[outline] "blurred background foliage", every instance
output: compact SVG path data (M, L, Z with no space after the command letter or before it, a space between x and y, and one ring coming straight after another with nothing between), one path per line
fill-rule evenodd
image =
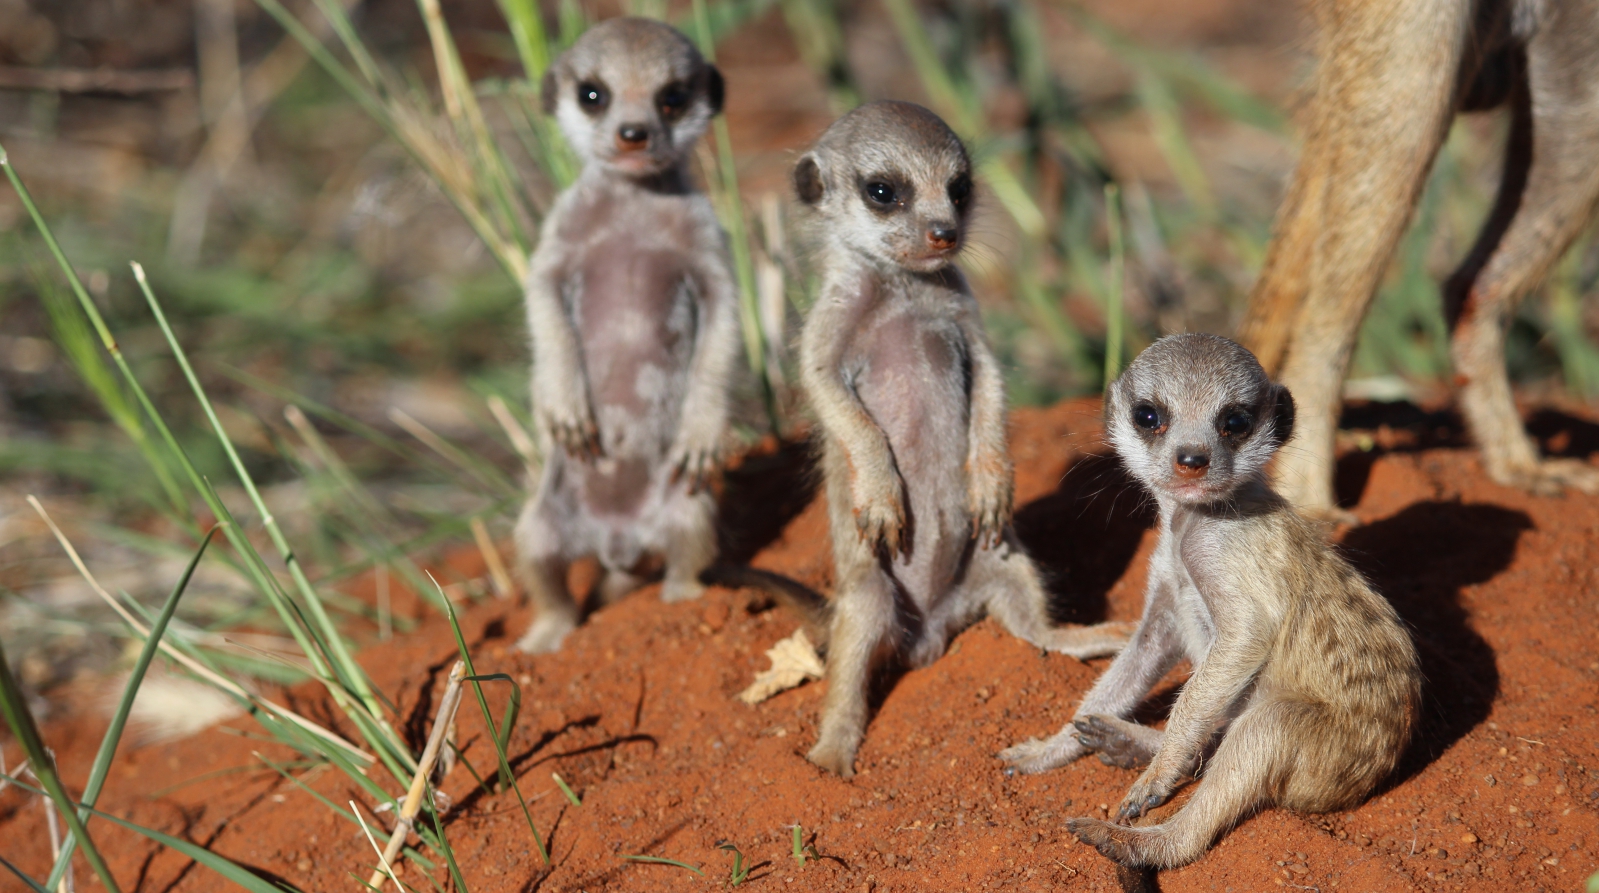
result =
M809 295L802 236L786 224L788 165L836 114L867 98L909 98L937 109L971 144L984 181L975 239L965 258L1018 405L1042 404L1102 388L1109 319L1120 317L1122 361L1168 330L1231 331L1258 268L1293 152L1291 116L1308 69L1306 22L1296 5L1246 0L605 0L0 0L0 141L36 196L136 374L198 467L247 523L252 517L201 414L126 266L141 260L246 466L323 586L375 566L414 577L402 556L465 540L472 517L503 537L520 496L528 355L516 276L552 195L572 174L572 160L536 109L537 75L592 20L626 12L667 17L713 52L730 85L727 113L701 150L701 175L734 239L751 371L742 430L746 439L799 425L788 350ZM159 462L141 458L139 416L14 194L0 189L0 632L36 687L106 661L82 643L109 633L21 497L44 497L102 571L138 598L166 593L201 531ZM1459 121L1360 341L1350 395L1434 404L1447 398L1447 348L1436 285L1467 249L1491 197L1504 121L1491 113ZM1599 392L1595 289L1599 261L1586 238L1516 321L1509 354L1515 381L1538 399L1587 399ZM272 623L233 567L198 572L184 611L198 628ZM333 606L366 624L372 612L354 603Z

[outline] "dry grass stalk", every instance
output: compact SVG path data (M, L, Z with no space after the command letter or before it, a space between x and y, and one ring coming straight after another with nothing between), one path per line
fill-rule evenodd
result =
M276 716L329 743L338 747L365 764L376 762L375 757L330 731L279 705L250 692L231 680L218 674L162 640L159 646L164 654L196 675L217 687L272 713ZM139 635L147 639L151 631L105 590L89 570L75 548L33 495L28 495L27 501L46 523L80 574L97 594Z
M473 517L469 523L477 546L482 554L489 572L496 596L503 599L510 597L514 588L509 574L497 547L491 538L481 517Z
M504 430L513 447L523 460L528 470L530 479L536 479L541 463L538 451L531 437L526 430L510 411L504 400L499 395L493 395L488 398L487 403L491 413Z
M405 888L398 879L389 860L384 856L383 852L378 846L372 833L354 800L349 800L350 807L375 853L379 856L381 869L386 873L393 883L397 891L405 893Z
M462 695L461 683L465 675L465 663L457 660L451 670L445 691L440 703L429 738L398 815L394 832L381 856L384 867L392 865L402 850L418 813L427 787L427 779L441 751L448 729L453 726L455 714ZM381 884L384 875L382 871L374 871L367 884L375 888Z

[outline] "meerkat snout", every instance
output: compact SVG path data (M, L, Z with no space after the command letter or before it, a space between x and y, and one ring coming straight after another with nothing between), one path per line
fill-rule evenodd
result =
M1209 453L1202 449L1190 447L1178 449L1175 459L1175 471L1179 476L1188 477L1202 477L1206 474L1210 461Z
M589 30L547 70L540 89L544 112L555 116L570 145L588 163L597 163L630 177L649 177L677 167L723 106L724 84L721 75L682 34L663 23L644 18L624 17L604 21Z

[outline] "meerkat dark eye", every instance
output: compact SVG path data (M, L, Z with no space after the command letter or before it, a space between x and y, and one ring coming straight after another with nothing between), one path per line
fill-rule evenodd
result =
M1132 415L1132 421L1138 427L1147 431L1155 431L1162 427L1163 423L1159 411L1153 406L1146 404L1141 404L1133 408Z
M608 105L609 95L605 87L597 83L589 81L578 83L576 93L579 104L587 113L594 114L600 112Z
M1252 414L1244 410L1233 410L1225 416L1220 427L1221 435L1229 437L1242 437L1248 435L1253 430L1254 420Z
M687 88L680 84L671 84L662 89L657 95L656 100L658 109L663 118L670 120L681 116L687 109L692 99L692 95Z
M948 196L957 208L963 208L970 197L972 189L972 182L969 176L963 174L950 181L947 188Z
M898 197L893 185L880 181L867 182L863 188L866 197L874 203L883 206L888 206L894 204Z

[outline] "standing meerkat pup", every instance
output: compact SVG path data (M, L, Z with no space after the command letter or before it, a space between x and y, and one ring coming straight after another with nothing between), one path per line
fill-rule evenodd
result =
M1131 642L1090 690L1071 725L1047 741L1030 740L1000 754L1024 772L1043 772L1096 750L1104 762L1127 768L1149 764L1120 804L1117 821L1128 821L1167 801L1182 778L1204 771L1197 790L1183 808L1162 824L1137 828L1083 817L1068 823L1075 835L1125 867L1170 868L1192 862L1241 817L1259 806L1276 805L1309 813L1354 806L1391 772L1409 738L1419 701L1420 675L1413 644L1390 605L1266 482L1265 465L1293 428L1294 404L1286 389L1271 382L1251 353L1223 337L1190 334L1165 337L1144 351L1108 390L1105 411L1109 439L1132 474L1153 494L1160 507L1159 538L1151 562L1144 614ZM1133 709L1183 656L1194 666L1162 732L1128 721ZM1219 733L1220 741L1207 759L1206 748Z
M518 646L532 652L554 651L581 617L565 583L570 560L596 554L605 571L589 603L612 601L664 572L664 600L692 599L703 591L697 576L715 559L714 502L702 485L716 463L728 420L730 387L739 345L735 289L721 230L708 200L694 188L687 166L691 148L723 105L723 80L686 37L662 22L618 17L592 28L550 66L542 82L543 111L554 116L584 166L576 182L560 195L542 228L525 287L534 358L532 391L537 423L548 456L536 494L527 504L516 527L520 569L538 615Z
M974 193L970 161L959 139L933 112L904 102L878 102L859 107L833 124L794 169L795 188L821 239L817 259L823 278L820 296L804 322L800 350L802 383L819 425L836 571L827 664L829 686L811 762L848 777L866 724L871 671L883 659L896 655L914 667L941 656L951 635L988 611L1014 634L1034 644L1082 658L1112 654L1125 642L1129 624L1052 629L1039 574L1010 531L1014 482L1006 442L1004 384L986 341L977 305L953 258L961 247Z

